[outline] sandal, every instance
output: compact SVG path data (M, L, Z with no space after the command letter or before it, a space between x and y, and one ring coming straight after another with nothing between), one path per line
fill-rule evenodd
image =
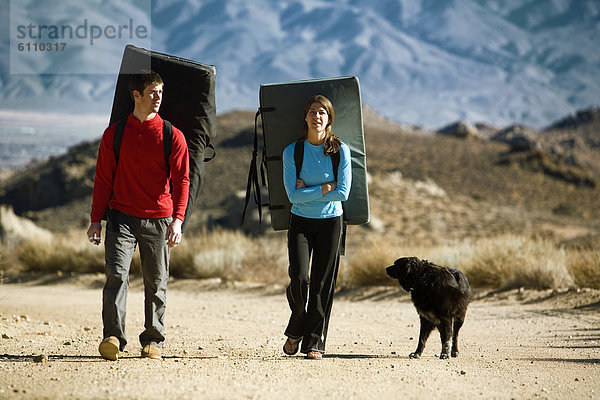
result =
M314 360L318 360L322 359L323 355L321 352L317 351L311 351L307 353L306 358L309 359Z
M283 346L283 351L286 355L290 355L290 356L294 355L298 352L301 339L293 339L288 337L286 341Z

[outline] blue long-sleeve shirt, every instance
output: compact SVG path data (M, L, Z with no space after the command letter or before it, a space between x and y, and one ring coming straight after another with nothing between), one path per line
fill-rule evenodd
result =
M351 156L349 147L343 143L340 148L340 161L338 171L337 188L323 195L321 189L322 184L334 181L333 167L331 157L324 155L323 145L314 145L305 140L304 149L304 156L300 176L307 187L300 189L296 189L296 169L294 157L295 142L289 145L283 151L283 171L284 185L288 198L292 204L291 212L296 215L309 218L329 218L339 216L343 214L342 202L348 199L351 186Z

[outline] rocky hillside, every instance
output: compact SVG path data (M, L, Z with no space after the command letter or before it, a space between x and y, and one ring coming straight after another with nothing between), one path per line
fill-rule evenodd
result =
M461 121L439 129L436 133L441 135L452 136L469 140L479 140L499 142L510 146L509 150L501 157L500 163L508 165L517 164L524 168L544 173L550 176L581 186L597 187L600 183L600 139L598 135L600 123L600 108L590 107L555 123L543 131L537 131L521 125L515 125L499 130L486 126L475 126L466 121Z
M369 110L365 110L365 132L370 188L372 222L363 229L378 234L395 234L401 239L435 242L473 236L487 236L506 232L542 234L565 240L587 240L600 237L600 134L599 109L591 108L557 122L544 131L537 131L517 126L501 129L488 126L457 123L436 132L429 132L417 127L396 125L379 117ZM26 216L47 229L58 231L87 226L98 141L75 146L63 155L30 165L3 179L0 185L0 204L11 205L18 215ZM218 116L216 145L217 157L206 165L206 180L190 225L190 231L211 227L239 228L251 152L254 127L254 111L235 111Z

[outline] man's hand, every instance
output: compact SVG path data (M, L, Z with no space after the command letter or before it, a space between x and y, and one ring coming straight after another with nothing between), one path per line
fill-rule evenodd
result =
M306 186L303 180L301 179L297 179L296 182L296 187L297 191L299 189L305 188Z
M181 225L182 227L182 221L176 218L168 225L165 238L166 242L167 240L167 245L171 248L175 247L180 243L182 236Z
M100 222L92 222L89 227L87 231L87 236L89 240L92 244L99 245L101 241L101 238L102 226Z

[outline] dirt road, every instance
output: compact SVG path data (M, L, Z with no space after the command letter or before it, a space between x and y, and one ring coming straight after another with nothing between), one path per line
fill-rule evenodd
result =
M140 359L137 338L143 324L141 282L134 280L129 294L127 328L130 346L118 362L103 361L96 352L101 336L100 303L102 278L89 276L44 284L40 281L0 285L0 399L38 398L175 399L408 399L441 398L447 399L600 398L600 291L554 293L515 290L498 294L480 293L470 306L462 333L461 353L458 359L441 360L436 357L440 350L439 335L432 334L421 360L409 360L408 355L417 346L418 318L408 296L397 288L374 288L339 294L334 304L325 359L318 361L284 356L281 349L288 308L281 288L231 284L224 287L213 282L177 281L169 283L166 341L163 361Z

